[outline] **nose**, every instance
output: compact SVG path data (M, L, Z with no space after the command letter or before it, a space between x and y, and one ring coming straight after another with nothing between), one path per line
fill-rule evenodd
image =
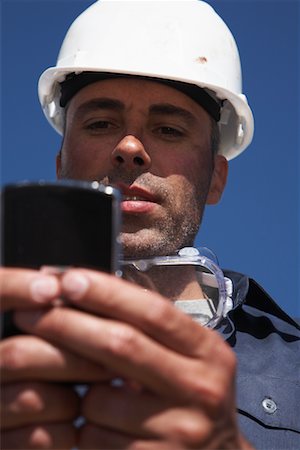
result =
M146 151L142 142L136 137L132 135L126 135L117 145L114 149L111 155L113 165L120 168L122 167L128 169L135 169L139 168L143 171L148 170L151 165L151 159L149 155Z

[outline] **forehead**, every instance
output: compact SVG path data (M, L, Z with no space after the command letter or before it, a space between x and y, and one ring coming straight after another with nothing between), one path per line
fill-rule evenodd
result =
M101 98L108 98L118 100L124 107L124 109L135 107L148 112L152 111L151 106L161 104L169 104L187 111L197 120L205 120L210 121L209 115L199 104L183 93L173 88L157 82L148 80L133 78L120 78L118 79L109 79L95 82L83 88L75 94L69 103L68 108L74 112L84 104L89 104L90 100Z

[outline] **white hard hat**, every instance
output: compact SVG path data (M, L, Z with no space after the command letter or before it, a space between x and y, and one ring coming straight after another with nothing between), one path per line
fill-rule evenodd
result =
M141 76L193 85L203 88L221 104L219 125L220 131L220 153L231 159L241 153L251 143L254 127L252 112L242 91L240 59L235 41L230 31L223 21L206 2L195 0L126 1L99 0L82 13L73 23L67 33L60 51L56 67L49 68L41 76L39 82L39 96L45 115L53 127L62 135L64 124L64 108L60 105L61 93L61 84L68 75L90 72Z

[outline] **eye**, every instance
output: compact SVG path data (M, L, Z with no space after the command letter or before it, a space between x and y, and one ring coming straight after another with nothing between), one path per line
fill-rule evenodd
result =
M90 130L104 130L109 129L113 127L114 127L113 124L108 121L100 120L93 122L87 125L86 128Z
M170 138L182 137L183 136L183 132L176 128L169 126L162 126L157 129L157 133L162 136Z

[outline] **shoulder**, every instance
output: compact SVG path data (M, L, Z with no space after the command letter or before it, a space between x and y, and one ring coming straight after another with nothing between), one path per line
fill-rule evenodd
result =
M272 344L272 338L278 336L281 343L295 343L298 347L300 338L300 328L299 323L282 310L264 289L254 280L240 273L226 271L225 275L233 281L233 299L234 307L229 313L230 320L233 320L236 332L241 332L249 336L260 340L256 343L267 345ZM267 341L261 342L266 338L271 338Z
M299 403L300 393L300 338L299 325L281 309L263 289L253 279L247 279L247 287L243 299L239 297L234 308L229 314L229 319L233 325L233 331L227 340L237 354L238 362L237 387L237 399L241 425L247 437L253 444L260 443L257 447L267 449L294 449L299 448L300 434L300 425L299 421L300 411ZM233 273L225 273L231 278L237 287L244 275Z

